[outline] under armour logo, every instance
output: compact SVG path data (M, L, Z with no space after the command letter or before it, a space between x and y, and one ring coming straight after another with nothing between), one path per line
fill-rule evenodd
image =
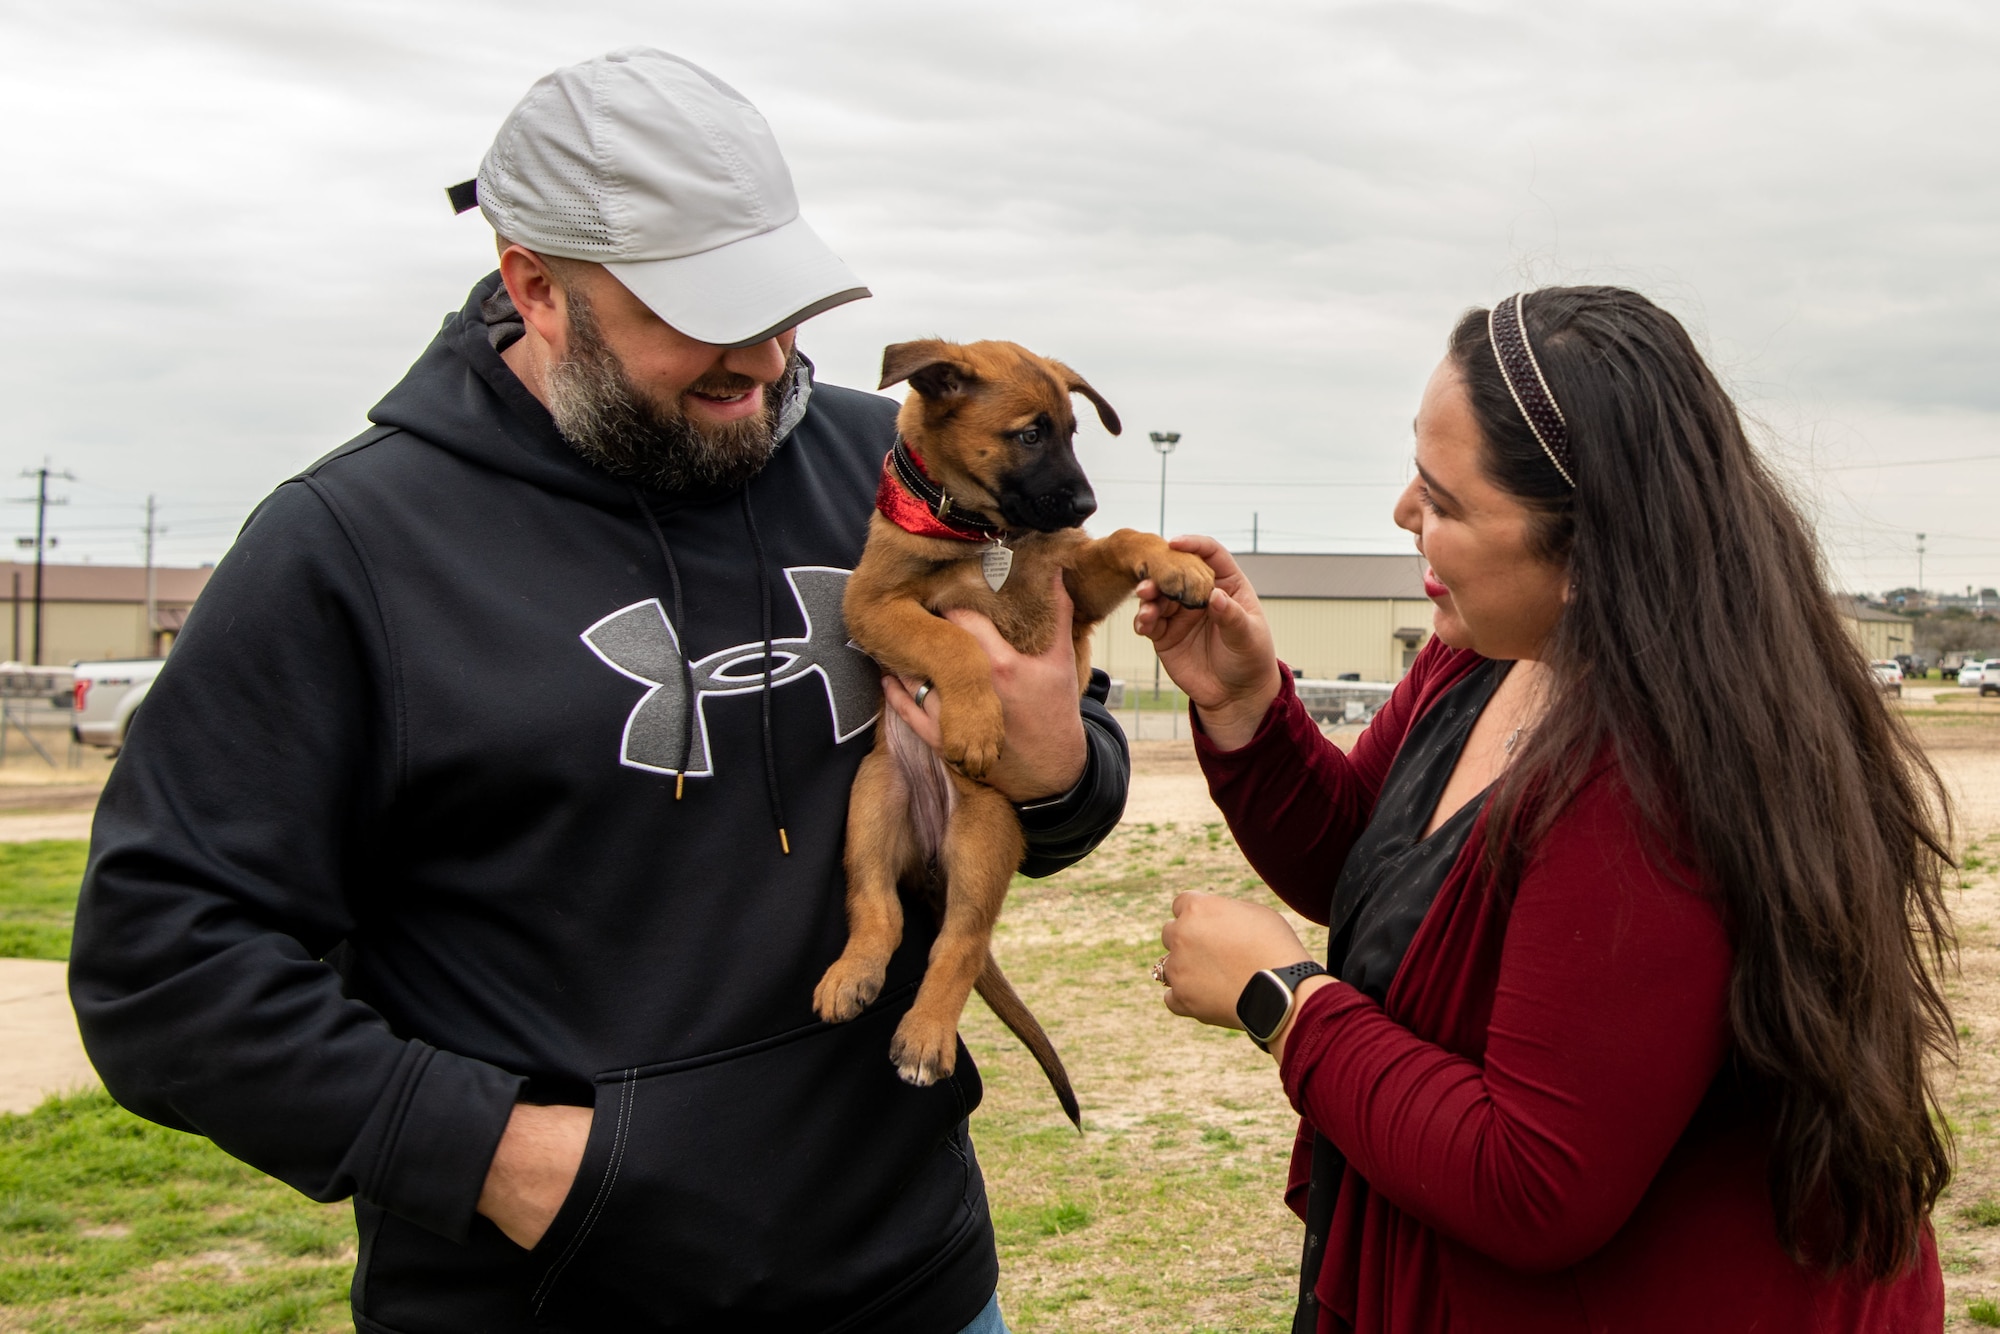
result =
M764 684L764 644L758 641L722 649L688 665L694 696L692 709L684 695L683 656L677 631L657 597L615 611L586 629L580 637L602 661L626 677L650 687L630 713L623 732L620 762L629 767L674 774L686 744L686 776L713 776L714 769L703 706L710 697L756 693ZM874 722L880 711L879 671L874 662L848 641L841 605L849 570L827 567L797 567L783 571L806 624L805 637L772 640L771 687L775 689L817 675L827 692L836 744L851 739ZM686 732L691 718L695 726L691 739Z

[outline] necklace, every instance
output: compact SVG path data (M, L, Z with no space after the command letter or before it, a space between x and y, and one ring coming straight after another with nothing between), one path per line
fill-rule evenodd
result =
M1510 757L1515 746L1525 729L1524 727L1517 727L1508 734L1503 744L1503 756Z

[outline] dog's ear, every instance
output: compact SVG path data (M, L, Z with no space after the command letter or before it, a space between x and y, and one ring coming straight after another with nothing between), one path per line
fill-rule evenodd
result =
M919 394L929 400L963 394L977 379L970 364L963 358L957 345L939 339L928 339L891 345L884 349L881 377L878 388L885 389L906 379Z
M1094 406L1100 421L1106 430L1114 436L1122 433L1122 425L1118 415L1105 398L1075 371L1062 363L1054 361L1053 365L1059 371L1067 391L1086 397Z

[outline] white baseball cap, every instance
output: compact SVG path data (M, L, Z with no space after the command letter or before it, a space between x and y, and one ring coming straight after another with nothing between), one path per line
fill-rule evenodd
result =
M475 202L498 234L539 253L601 263L666 323L693 339L722 346L745 346L762 341L834 306L871 295L803 219L789 172L767 122L748 100L720 79L682 58L648 47L628 47L556 71L539 80L511 112L480 166Z

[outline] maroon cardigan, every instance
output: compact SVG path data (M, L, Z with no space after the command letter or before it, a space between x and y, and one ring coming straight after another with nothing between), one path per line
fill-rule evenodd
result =
M1497 893L1484 859L1485 816L1482 812L1381 1005L1338 981L1308 999L1287 1042L1281 1081L1303 1120L1286 1199L1302 1214L1314 1128L1347 1157L1317 1291L1320 1334L1503 1331L1512 1334L1936 1331L1943 1325L1942 1279L1931 1235L1913 1272L1884 1284L1821 1277L1795 1264L1780 1246L1767 1189L1768 1123L1729 1079L1726 997L1733 950L1708 887L1662 851L1614 768L1608 767L1574 799L1526 866L1511 905ZM1324 924L1334 885L1410 725L1481 659L1432 641L1348 756L1324 739L1287 682L1252 741L1221 752L1196 729L1197 749L1212 792L1249 861L1286 904Z

